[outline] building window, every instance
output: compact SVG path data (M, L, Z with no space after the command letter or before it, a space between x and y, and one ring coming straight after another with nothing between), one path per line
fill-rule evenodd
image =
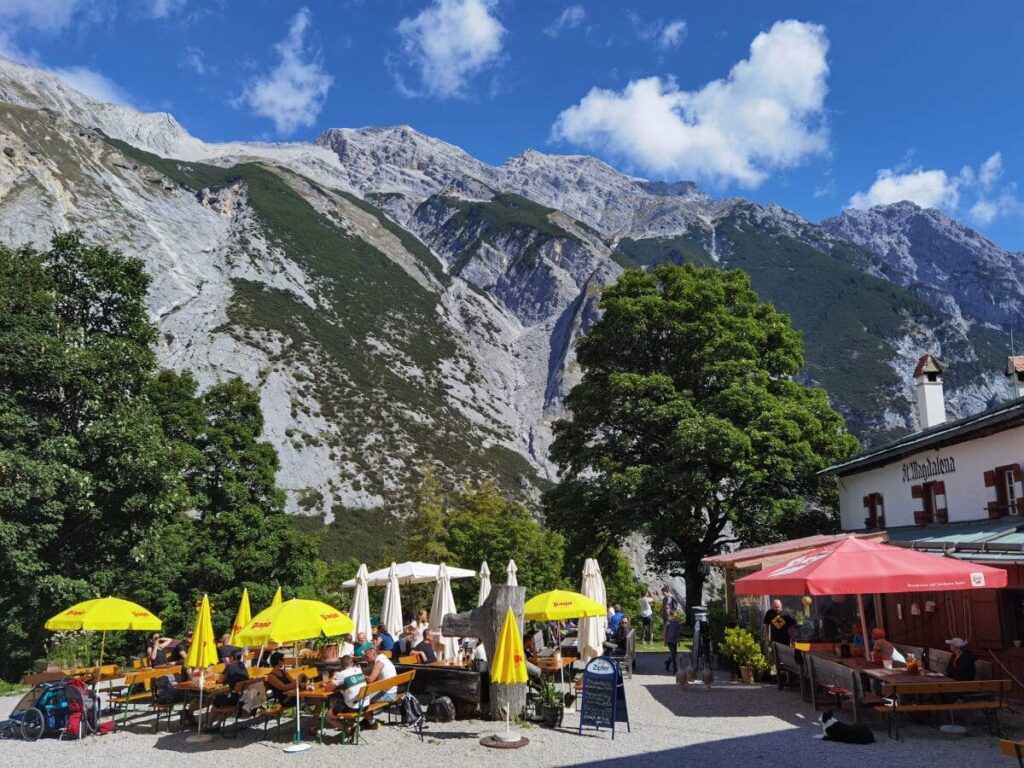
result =
M997 467L984 473L985 485L995 489L995 499L989 501L987 507L990 519L996 519L1007 515L1024 513L1024 496L1021 492L1021 468L1019 464L1011 464Z
M921 500L922 508L914 512L915 524L923 526L933 522L942 523L948 523L948 511L946 500L944 481L933 481L919 485L912 486L911 492L912 498Z
M886 528L885 517L884 502L882 494L876 492L863 497L863 505L867 513L864 522L865 528L869 530Z

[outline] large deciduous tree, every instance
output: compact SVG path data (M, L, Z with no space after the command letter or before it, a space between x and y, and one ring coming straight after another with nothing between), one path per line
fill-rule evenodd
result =
M617 542L637 530L650 538L649 564L657 568L683 574L688 607L702 600L705 575L701 560L731 544L757 545L835 526L834 489L815 473L855 450L859 443L845 431L843 419L830 406L824 391L795 381L803 363L801 338L784 315L757 299L744 272L664 264L651 272L628 271L602 294L602 317L577 346L583 378L566 399L573 418L557 422L551 455L561 470L561 483L545 497L549 521L572 537L586 537L595 547Z

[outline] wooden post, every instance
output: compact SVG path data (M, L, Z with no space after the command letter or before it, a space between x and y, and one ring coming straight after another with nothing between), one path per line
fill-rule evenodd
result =
M523 609L526 592L526 587L511 587L504 585L495 585L483 604L469 611L456 614L446 614L443 618L441 631L443 635L453 637L475 637L482 641L489 660L493 660L495 649L508 609L513 609L521 633L523 628ZM495 720L505 720L507 716L514 718L522 714L526 701L526 684L498 685L491 683L490 688L491 717Z

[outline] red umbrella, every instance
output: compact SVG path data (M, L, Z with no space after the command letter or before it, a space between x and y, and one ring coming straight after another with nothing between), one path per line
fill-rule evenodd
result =
M847 538L800 555L786 562L739 579L734 584L736 594L793 595L822 595L857 594L863 620L864 612L860 596L865 594L942 591L1004 588L1007 584L1007 574L1004 570L852 537ZM864 621L865 649L867 653L867 627Z
M857 538L850 537L798 556L786 562L739 579L734 583L736 594L805 595L866 594L1005 588L1007 584L1007 574L1004 570Z

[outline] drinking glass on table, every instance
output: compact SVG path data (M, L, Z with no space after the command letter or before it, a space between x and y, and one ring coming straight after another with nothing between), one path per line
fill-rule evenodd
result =
M884 669L889 670L893 669L893 663L891 658L883 658L882 663Z

